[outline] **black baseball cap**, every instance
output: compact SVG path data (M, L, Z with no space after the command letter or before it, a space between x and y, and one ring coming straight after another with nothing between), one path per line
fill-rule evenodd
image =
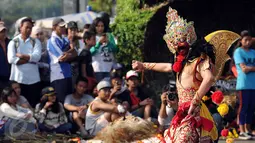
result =
M52 23L52 26L57 26L57 25L61 27L65 26L66 25L65 21L61 18L55 18Z
M78 26L76 22L72 21L71 21L67 23L67 28L70 29L75 29L73 28L78 29Z
M118 78L122 79L122 76L117 72L115 71L117 70L112 70L110 73L110 79Z
M44 89L43 87L41 94L44 96L50 96L56 94L55 89L52 87L45 87Z

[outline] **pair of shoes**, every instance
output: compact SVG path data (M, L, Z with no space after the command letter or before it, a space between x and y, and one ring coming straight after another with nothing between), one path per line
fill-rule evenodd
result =
M248 132L247 134L252 137L251 138L251 139L255 139L255 136L251 133Z
M244 140L248 140L252 139L252 136L248 135L250 134L244 133L240 133L239 135L239 139Z

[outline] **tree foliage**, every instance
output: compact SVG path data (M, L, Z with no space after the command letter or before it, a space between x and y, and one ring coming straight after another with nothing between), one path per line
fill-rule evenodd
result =
M111 16L112 12L113 0L90 0L88 4L89 5L91 6L93 11L99 11L97 12L102 11L109 13Z
M117 15L114 23L111 27L113 31L113 34L117 37L118 41L118 46L120 50L120 51L117 55L118 62L120 62L124 64L128 67L130 67L130 65L133 59L139 60L143 60L142 52L141 50L143 46L144 40L144 36L147 24L147 23L161 5L159 5L149 8L145 8L141 6L140 1L136 0L119 0L121 1L117 1Z

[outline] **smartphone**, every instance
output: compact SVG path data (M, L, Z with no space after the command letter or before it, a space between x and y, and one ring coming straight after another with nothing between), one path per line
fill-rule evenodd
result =
M106 33L103 33L102 36L106 36Z

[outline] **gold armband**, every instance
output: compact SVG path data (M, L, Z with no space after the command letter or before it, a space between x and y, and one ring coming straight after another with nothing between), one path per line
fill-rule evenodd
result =
M156 63L143 63L143 65L144 69L149 70L151 70L155 67Z
M196 93L194 97L191 102L193 105L199 105L201 101L201 100L197 92Z

